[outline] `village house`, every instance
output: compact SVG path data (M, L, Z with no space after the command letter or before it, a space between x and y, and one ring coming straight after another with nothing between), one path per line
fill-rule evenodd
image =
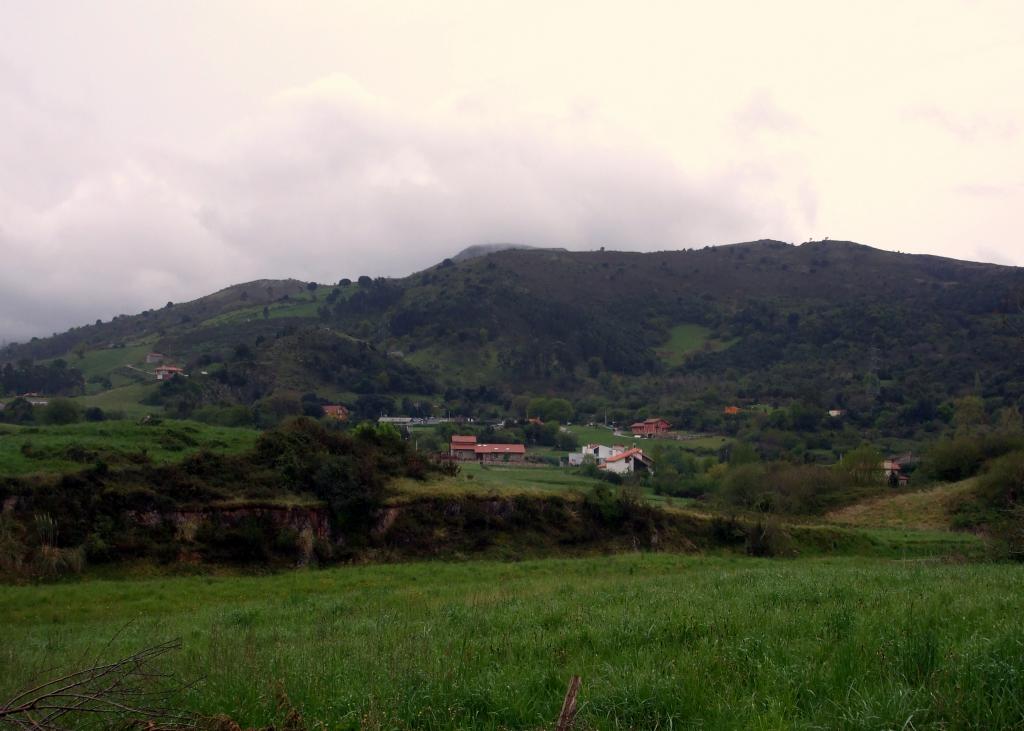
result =
M474 449L475 458L482 463L497 462L521 462L525 461L526 448L524 444L477 444Z
M484 463L503 462L525 462L526 448L521 444L478 444L476 436L470 435L452 435L449 455L459 461L476 461Z
M644 454L642 450L637 448L632 448L608 458L600 468L618 474L630 474L634 472L648 472L653 474L653 460Z
M155 352L151 352L146 355L145 360L145 364L157 364L162 363L165 357L162 353Z
M917 461L912 453L889 456L882 461L882 470L885 481L890 487L901 487L906 486L909 482L909 476L907 472Z
M598 444L588 444L579 451L568 454L568 462L570 466L577 466L581 465L587 461L592 461L599 465L604 463L607 458L623 453L627 449L620 445L609 446Z
M326 404L322 406L325 416L340 421L347 421L349 418L349 410L344 405L336 404Z
M175 375L184 375L183 369L175 366L163 365L157 367L154 371L157 381L164 381L172 379Z
M730 406L726 406L724 409L724 415L740 415L741 411L740 407L734 405Z
M472 435L452 435L450 445L450 456L460 460L471 461L475 459L476 436Z
M634 437L646 437L650 438L662 436L666 434L670 426L669 422L661 418L651 418L638 422L631 425L631 431Z

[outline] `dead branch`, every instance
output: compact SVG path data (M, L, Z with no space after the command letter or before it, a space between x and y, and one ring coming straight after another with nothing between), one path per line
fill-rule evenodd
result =
M62 731L77 727L85 717L97 717L129 727L133 726L150 731L175 731L196 727L194 715L173 710L168 704L171 696L188 688L190 684L181 683L171 674L154 667L154 661L170 652L181 649L181 641L176 639L151 646L115 662L94 665L41 683L20 692L0 707L0 727L46 731Z
M581 683L581 677L575 674L571 679L564 699L562 708L556 723L556 731L570 731L574 724L577 708L577 698Z

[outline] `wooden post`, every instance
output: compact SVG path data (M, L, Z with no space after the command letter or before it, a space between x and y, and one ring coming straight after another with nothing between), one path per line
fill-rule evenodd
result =
M581 683L580 676L574 675L571 679L566 693L556 726L556 731L570 731L573 726L577 709L577 698Z

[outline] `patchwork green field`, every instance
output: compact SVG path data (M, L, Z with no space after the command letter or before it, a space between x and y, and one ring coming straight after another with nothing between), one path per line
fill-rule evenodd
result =
M274 698L281 688L310 727L319 722L329 728L550 729L571 674L583 676L577 728L835 729L1020 728L1024 720L1024 617L1019 610L1022 565L963 565L856 558L804 559L792 561L631 554L578 560L404 564L301 571L262 577L181 577L0 588L0 616L11 639L0 648L0 692L5 695L88 655L111 659L166 639L181 637L182 648L165 667L197 685L177 698L177 706L204 714L228 713L244 726L283 722Z
M0 426L0 475L20 475L34 473L56 473L81 469L100 460L113 464L132 460L143 452L153 463L167 463L177 461L201 449L225 453L238 453L253 447L258 434L255 430L212 426L190 421L167 421L157 424L141 424L131 421L106 421L58 426L24 427Z

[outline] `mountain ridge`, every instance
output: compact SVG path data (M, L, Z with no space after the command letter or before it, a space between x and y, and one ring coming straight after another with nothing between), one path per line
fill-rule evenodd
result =
M540 394L570 397L588 414L609 408L625 413L663 412L694 428L719 425L723 403L814 403L848 410L882 429L914 428L932 417L941 404L972 390L1000 402L1013 402L1024 376L1016 360L1018 307L1024 272L1015 267L879 250L853 242L825 241L794 245L773 240L664 252L569 251L564 249L504 248L458 261L448 259L407 277L345 280L331 286L292 280L261 280L230 286L204 297L4 349L0 361L62 359L73 369L77 354L121 347L162 351L185 367L219 377L220 387L193 396L196 403L234 401L247 404L280 392L316 392L328 398L389 411L427 402L472 413L512 411L518 395Z

